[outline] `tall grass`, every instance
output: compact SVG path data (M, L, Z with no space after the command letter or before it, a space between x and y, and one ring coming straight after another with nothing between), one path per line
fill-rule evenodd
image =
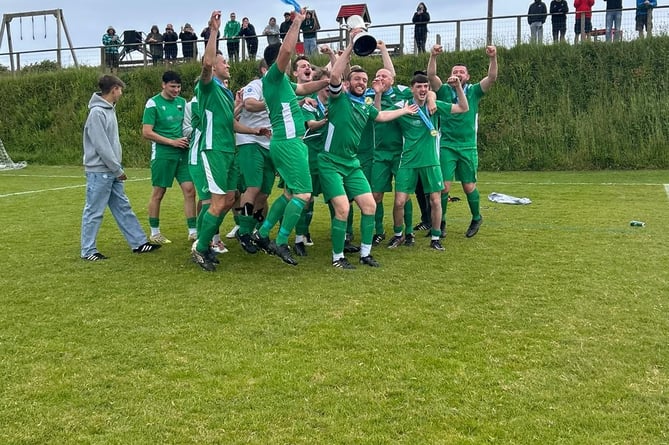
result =
M499 81L481 103L479 142L481 168L489 170L609 169L665 168L669 166L669 124L663 115L669 107L669 37L610 44L592 42L579 45L518 46L511 49L499 48ZM98 72L92 68L12 77L0 76L0 136L13 157L33 163L77 165L80 161L81 129L87 112L86 105L96 83ZM149 157L148 144L140 137L141 117L145 100L160 90L161 67L127 70L120 75L129 86L118 107L118 112L126 164L130 166L147 166ZM482 50L443 54L439 62L439 74L446 78L453 63L466 64L474 82L486 75L488 59ZM413 72L426 66L427 55L395 57L397 83L407 84ZM256 63L243 62L232 66L232 88L240 88L256 74ZM189 97L200 68L198 64L184 64L176 67L184 79L184 95ZM371 73L381 66L380 58L367 57L354 59ZM325 57L315 57L314 63L325 64Z

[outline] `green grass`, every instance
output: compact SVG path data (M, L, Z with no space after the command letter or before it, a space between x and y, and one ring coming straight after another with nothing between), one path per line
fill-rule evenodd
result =
M84 192L81 168L29 166L26 170L0 173L0 228L3 271L0 286L0 444L91 443L408 444L456 443L554 444L661 444L669 442L668 251L669 198L663 184L669 183L668 171L523 173L480 173L484 224L478 236L468 240L463 235L470 217L459 184L452 193L464 200L449 206L449 232L443 253L431 251L421 236L414 248L374 249L381 269L334 270L330 265L328 211L319 200L312 230L316 244L295 269L283 264L276 257L245 255L234 241L216 273L205 274L190 262L178 190L169 190L163 206L162 230L174 242L154 254L132 255L108 213L99 237L99 249L112 258L97 264L79 260L79 228ZM130 170L127 191L144 226L150 189L147 170ZM529 207L489 203L484 197L494 191L533 199ZM632 218L647 222L644 228L629 227Z

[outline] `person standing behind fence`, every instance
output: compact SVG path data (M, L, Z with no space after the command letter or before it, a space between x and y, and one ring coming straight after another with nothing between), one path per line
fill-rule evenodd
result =
M637 5L635 21L636 21L636 29L639 34L639 38L644 38L644 29L645 29L649 37L652 35L652 15L651 9L657 7L657 0L637 0Z
M205 42L205 48L211 33L211 29L212 25L209 21L208 24L202 31L200 35L204 40ZM219 51L220 33L219 29L218 31L217 29L216 51Z
M105 63L112 73L116 72L119 66L119 49L121 41L113 26L110 25L107 30L106 34L102 35L102 42L104 46L105 59Z
M286 35L292 24L291 13L285 11L284 16L284 21L280 26L280 38L282 42ZM299 42L299 37L298 40Z
M549 11L551 15L552 31L553 43L561 42L565 42L567 14L569 11L568 1L564 0L551 0Z
M80 255L83 260L92 261L105 260L109 258L98 251L96 241L106 208L109 208L119 228L134 253L146 253L159 249L160 245L150 244L131 206L124 189L124 181L128 179L122 167L122 147L120 141L115 106L122 94L125 85L118 77L111 75L103 75L98 82L99 92L93 94L88 104L89 112L83 131L83 161L86 177L86 199L82 217L81 232L81 248Z
M158 25L153 25L151 28L151 32L147 35L145 39L145 43L149 43L149 48L152 59L153 65L157 65L157 63L163 60L163 35L159 31Z
M301 26L301 30L303 34L304 42L304 54L308 56L316 52L317 48L317 32L318 28L315 19L314 19L312 11L307 11L305 19Z
M613 37L616 40L621 40L622 38L621 26L622 18L622 0L603 0L607 2L606 9L606 14L605 25L606 33L605 40L608 42L612 41ZM612 36L614 32L615 36Z
M267 41L268 45L279 44L281 43L280 34L280 29L276 22L276 18L272 16L269 20L268 25L264 28L263 34L267 36Z
M535 44L543 44L543 26L547 17L547 8L545 3L540 0L534 0L532 4L529 6L527 19L530 26L531 35L530 39L530 43Z
M576 14L574 30L575 34L575 38L574 43L578 43L579 40L584 41L592 30L592 23L591 19L592 15L592 8L596 0L575 0L574 3Z
M412 21L415 25L414 30L414 36L416 47L418 53L424 53L426 52L425 48L428 30L427 25L430 20L430 16L428 12L425 3L421 2L417 5L417 9L413 16Z
M227 43L228 57L229 62L239 62L239 34L241 29L241 25L236 19L236 15L233 11L230 15L230 19L225 25L223 33L223 37L225 38Z
M164 53L167 63L172 63L176 60L178 52L178 45L177 47L178 36L174 30L173 24L167 24L165 32L163 35L164 49Z
M181 31L179 37L182 43L182 52L184 59L191 60L197 56L197 36L194 31L192 27L188 22L181 28Z
M245 42L247 47L248 57L251 60L255 60L258 48L258 40L254 26L250 23L248 17L243 17L241 28L238 35L244 37Z

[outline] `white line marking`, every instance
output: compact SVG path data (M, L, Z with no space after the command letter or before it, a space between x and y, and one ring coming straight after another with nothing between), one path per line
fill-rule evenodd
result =
M477 184L496 185L525 185L548 186L560 186L581 185L586 186L590 185L601 186L651 186L655 187L659 185L666 186L665 184L653 183L616 183L608 182L604 183L584 182L509 182L487 181L478 181Z
M48 189L34 190L19 192L12 193L0 195L0 198L4 198L14 196L41 193L45 192L56 191L86 187L86 184L79 184L81 185L68 186L53 188ZM126 180L125 182L130 182L145 181L150 178L143 178L139 179Z
M664 184L665 191L667 195L668 199L669 197L669 184Z

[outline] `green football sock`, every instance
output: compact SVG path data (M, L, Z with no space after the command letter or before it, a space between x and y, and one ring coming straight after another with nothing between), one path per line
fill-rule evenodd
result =
M384 213L384 209L383 202L379 202L381 203L377 203L375 215L375 233L377 234L381 234L385 233L385 231L383 225Z
M306 201L294 196L286 206L282 222L276 240L277 245L287 244L288 238L298 221L306 205Z
M308 216L308 204L303 210L300 215L298 221L295 226L295 231L296 235L304 235L307 233L308 229L308 222L307 224Z
M307 208L306 219L307 233L313 218L314 206L314 201L312 198L308 203L306 208Z
M413 226L412 222L413 218L413 205L412 200L409 196L404 206L404 224L406 228L406 234L409 234L413 233Z
M209 246L212 240L214 235L218 230L222 216L215 216L207 211L202 218L201 229L199 237L197 243L197 250L200 252L206 252L209 248Z
M258 232L261 237L268 237L269 233L283 215L289 200L283 194L275 200L271 207L265 220L261 226Z
M347 220L346 234L353 234L353 227L354 209L352 205L351 204Z
M195 217L191 217L187 218L187 227L190 229L195 229L197 226L197 218Z
M200 234L202 229L202 221L204 216L207 212L211 204L207 203L203 203L199 214L197 218L197 228L198 234Z
M371 245L372 243L374 233L375 221L375 215L370 215L362 214L361 217L360 227L361 233L361 243L367 245Z
M345 243L346 231L347 222L346 221L333 218L331 228L332 250L335 255L343 253Z
M152 228L159 228L160 226L159 218L155 218L149 217L149 226Z
M472 216L472 220L478 220L481 218L480 211L480 197L478 189L474 189L470 194L466 194L468 203Z
M441 196L441 202L442 210L441 221L444 222L446 221L446 216L449 193L442 193Z

